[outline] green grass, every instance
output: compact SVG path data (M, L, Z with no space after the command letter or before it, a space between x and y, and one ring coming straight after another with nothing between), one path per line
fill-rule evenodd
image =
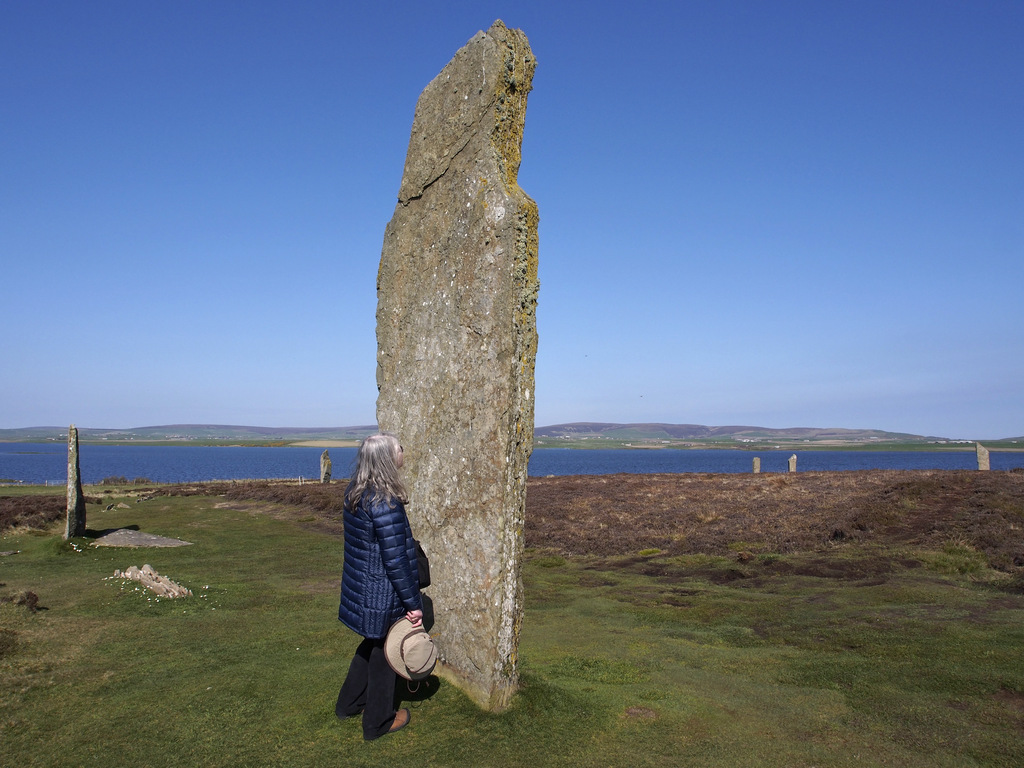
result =
M801 575L801 556L764 553L741 565L734 558L645 556L631 559L568 558L531 552L524 569L527 609L520 649L523 686L512 707L502 714L483 713L446 681L409 700L413 721L403 732L366 745L357 721L337 722L332 705L358 639L336 621L341 540L253 511L219 507L220 497L158 498L125 510L88 509L90 529L129 526L194 542L192 547L141 550L94 548L88 538L65 544L57 529L0 536L0 550L21 550L0 560L0 597L29 590L39 595L40 612L0 601L0 764L7 766L369 766L413 763L430 766L956 766L1020 766L1024 743L1024 596L1006 590L971 549L954 541L936 553L838 548L827 557L853 565L891 559L891 569L865 568L855 580ZM160 600L111 576L114 570L146 563L194 591L188 600Z

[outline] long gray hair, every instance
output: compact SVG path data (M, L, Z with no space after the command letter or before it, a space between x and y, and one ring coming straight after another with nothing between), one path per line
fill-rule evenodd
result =
M366 437L361 444L357 455L354 475L345 492L345 509L354 510L368 493L367 501L381 500L386 501L397 500L403 504L407 502L407 491L399 476L398 459L401 447L396 437L386 432Z

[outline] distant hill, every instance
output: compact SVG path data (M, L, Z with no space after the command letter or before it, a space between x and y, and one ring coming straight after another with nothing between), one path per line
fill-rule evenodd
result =
M377 431L376 425L344 427L284 428L220 425L179 424L173 425L138 427L127 429L79 428L79 439L85 441L138 441L142 442L221 441L257 442L277 441L288 442L310 440L358 440ZM67 427L32 427L16 429L0 429L0 441L47 441L67 438Z
M546 445L598 440L619 443L707 443L808 442L821 444L868 443L963 442L940 437L871 430L802 427L778 429L744 425L714 426L690 424L576 422L539 427L534 432L539 445ZM376 425L306 428L195 424L180 424L124 429L78 428L82 441L141 442L179 442L190 441L255 443L321 440L358 440L377 431ZM0 442L20 442L66 440L67 426L0 429Z

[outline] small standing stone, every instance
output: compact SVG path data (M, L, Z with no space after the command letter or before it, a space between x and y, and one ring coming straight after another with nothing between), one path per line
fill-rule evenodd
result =
M68 435L67 496L66 519L66 526L63 538L67 539L84 536L86 531L86 505L82 486L79 459L79 441L77 428L71 424Z
M795 453L788 459L788 471L791 473L795 473L797 470L797 457Z
M761 472L761 462L760 457L753 457L753 473L757 474Z
M322 484L330 484L332 473L332 464L328 450L325 449L321 455L320 460L320 475Z
M977 460L978 464L978 470L982 471L986 471L990 470L990 459L989 450L980 443L976 443Z

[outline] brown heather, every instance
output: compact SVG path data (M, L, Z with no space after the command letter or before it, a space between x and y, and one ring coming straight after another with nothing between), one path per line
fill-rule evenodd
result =
M1024 574L1024 472L930 471L875 470L854 472L812 472L793 474L628 474L529 478L526 517L526 548L561 555L627 556L656 551L666 555L734 556L740 561L772 554L825 551L847 543L939 549L952 542L983 554L991 567L1009 573ZM273 481L248 481L165 486L151 489L153 494L220 496L237 501L260 502L280 515L325 532L340 534L344 481L328 484ZM64 515L64 494L0 497L0 530L19 525L44 528Z
M746 555L813 551L851 542L938 547L955 540L984 553L993 567L1007 572L1024 567L1024 472L928 471L875 470L852 472L812 472L796 474L681 474L550 477L531 479L528 492L527 546L549 548L562 555L627 555L657 548L666 554Z
M65 516L67 505L66 495L62 491L59 495L9 496L0 496L0 533L8 529L22 526L35 529L44 528Z

